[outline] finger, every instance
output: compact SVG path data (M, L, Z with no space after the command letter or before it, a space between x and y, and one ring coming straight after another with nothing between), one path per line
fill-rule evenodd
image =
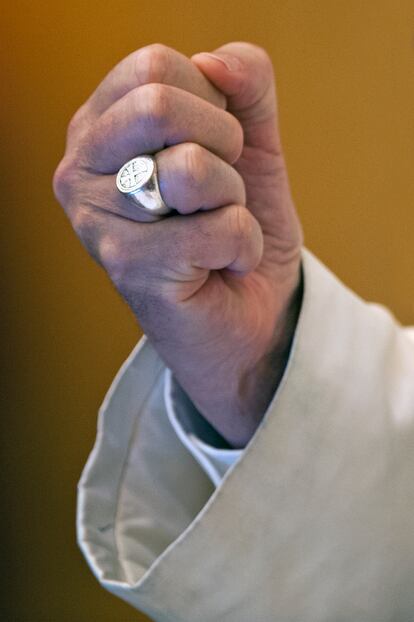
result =
M200 144L231 164L238 158L242 150L243 136L239 122L230 114L196 96L171 86L149 84L134 89L110 107L96 122L83 137L77 156L85 167L99 173L114 173L128 160L140 154L151 154L178 143L189 142Z
M158 180L162 197L167 206L182 214L186 214L214 209L234 203L234 204L245 205L245 193L243 180L234 168L207 150L194 143L184 143L159 152L156 156ZM85 189L82 193L81 203L95 206L107 211L138 222L152 222L159 219L150 216L136 206L132 200L117 190L114 175L94 176L90 175L83 183Z
M184 271L188 271L186 276L190 277L195 269L208 270L216 270L227 269L240 275L245 275L254 270L260 262L263 251L263 237L259 223L245 207L237 205L230 205L217 210L188 216L185 220L191 219L186 232L182 227L181 236L181 242L185 250L183 258L178 257L178 266L182 265Z
M97 210L73 221L78 236L93 248L93 254L104 268L120 291L128 298L128 287L138 297L141 287L145 289L147 297L176 296L180 284L198 283L207 277L209 271L227 269L240 276L253 271L260 262L263 250L263 238L259 224L244 206L230 205L217 210L189 215L184 218L178 215L153 223L149 226L127 221L114 215L104 214Z
M226 105L226 100L224 95L214 87L186 56L166 46L159 44L153 44L137 50L122 60L111 70L85 104L85 111L92 117L97 118L116 101L138 86L150 83L159 83L177 87L199 96L212 104L224 109Z
M167 205L182 214L189 214L200 210L204 211L218 208L224 205L234 204L245 205L246 198L243 180L237 171L229 164L203 147L195 143L183 143L161 151L156 156L161 193Z
M245 144L254 147L264 147L267 151L271 150L277 153L280 151L280 140L277 122L277 110L275 88L274 73L271 60L265 51L258 46L246 43L229 43L219 48L212 53L200 53L193 56L192 60L203 72L228 98L228 108L239 120L243 127L245 135Z
M242 155L235 165L245 181L248 206L260 223L266 239L266 256L274 265L290 256L292 249L295 257L302 241L301 229L290 190L288 176L279 132L274 77L271 60L265 51L257 46L245 43L230 43L216 50L213 54L203 53L195 55L192 59L212 83L223 91L228 98L228 109L241 123L244 136L244 149Z
M76 112L69 125L67 136L67 151L98 117L113 104L132 90L144 84L155 83L170 85L187 91L202 98L221 109L226 109L226 98L187 57L172 49L160 44L152 44L134 52L122 60L112 69L81 108Z

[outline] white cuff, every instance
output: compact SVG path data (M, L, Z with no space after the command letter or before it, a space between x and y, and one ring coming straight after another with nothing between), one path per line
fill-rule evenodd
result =
M242 454L243 450L230 449L217 447L220 441L217 434L206 421L200 422L201 415L196 410L174 378L170 369L166 369L165 373L164 396L166 409L169 421L178 437L183 444L203 469L214 485L218 486L229 469L235 464ZM203 424L203 433L199 430ZM204 440L200 438L201 433Z

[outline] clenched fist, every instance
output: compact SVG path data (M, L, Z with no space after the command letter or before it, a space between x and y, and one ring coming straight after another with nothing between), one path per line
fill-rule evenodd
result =
M90 254L98 261L135 314L144 332L202 415L234 448L246 445L260 422L284 372L300 306L301 290L300 268L301 230L290 192L278 128L273 73L270 59L262 49L247 43L230 43L210 54L200 53L190 59L159 44L141 49L117 64L70 122L66 152L54 176L54 189L75 230ZM119 193L115 183L116 173L126 161L141 154L155 154L163 201L175 211L163 220L146 221L131 201Z

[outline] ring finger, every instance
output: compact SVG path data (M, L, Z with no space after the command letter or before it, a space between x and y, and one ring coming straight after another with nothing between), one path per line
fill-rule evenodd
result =
M182 214L186 214L218 208L230 204L246 205L244 182L238 172L230 165L206 149L194 143L184 143L166 149L156 154L157 172L161 195L167 206ZM117 190L114 175L95 176L92 183L89 176L84 180L87 190L87 203L99 208L135 221L146 222L156 219L136 207L132 201Z

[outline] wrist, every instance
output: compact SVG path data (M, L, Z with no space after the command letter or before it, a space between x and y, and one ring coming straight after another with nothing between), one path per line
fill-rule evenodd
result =
M289 357L302 302L303 290L302 271L297 279L297 283L287 301L276 315L277 319L273 328L272 337L260 353L255 355L253 362L250 355L248 365L244 364L242 355L238 356L234 353L234 359L240 362L229 369L228 360L223 373L216 367L213 380L210 374L195 378L191 374L191 383L188 375L180 377L179 370L176 377L200 413L233 448L243 448L248 443L260 424L275 394L284 374Z
M233 407L228 415L228 420L231 428L234 432L225 435L227 441L234 447L242 447L247 444L260 424L274 396L283 377L289 358L302 303L303 291L303 280L301 275L299 282L286 305L285 309L279 317L274 332L274 337L269 347L258 362L240 376L237 395Z

